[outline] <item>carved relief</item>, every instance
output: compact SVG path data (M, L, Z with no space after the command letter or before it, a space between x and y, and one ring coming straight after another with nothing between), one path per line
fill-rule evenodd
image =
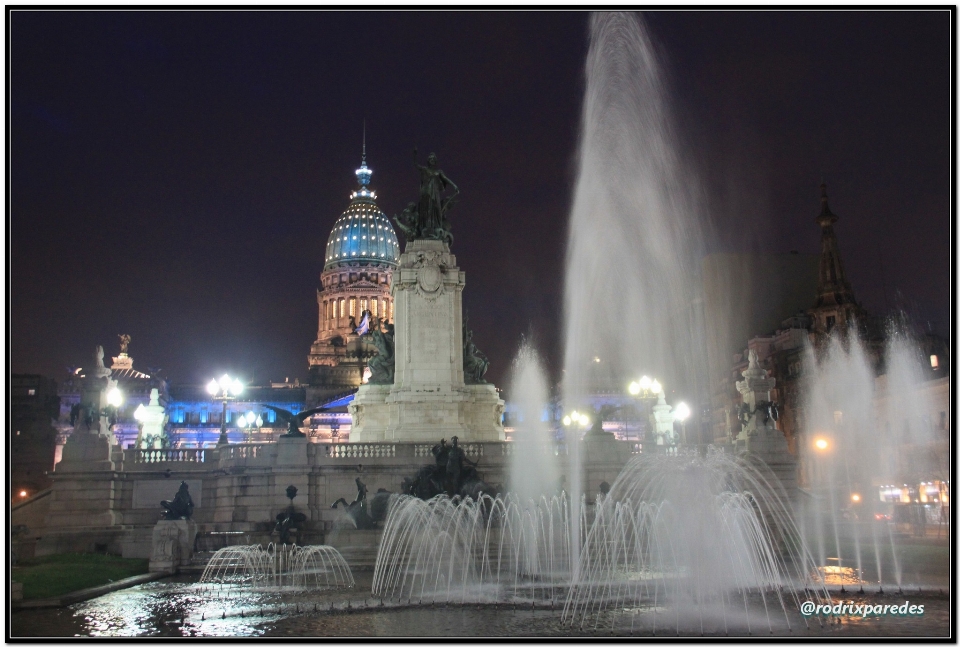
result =
M443 275L447 266L444 252L432 251L416 252L413 268L418 269L415 289L419 295L431 301L436 299L444 293L444 286Z

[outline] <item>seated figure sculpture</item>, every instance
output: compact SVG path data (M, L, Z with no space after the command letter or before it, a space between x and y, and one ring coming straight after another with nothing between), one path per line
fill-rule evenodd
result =
M190 519L194 508L194 504L188 490L188 484L182 480L179 489L172 501L168 500L161 501L161 506L165 509L163 513L163 519L167 520Z

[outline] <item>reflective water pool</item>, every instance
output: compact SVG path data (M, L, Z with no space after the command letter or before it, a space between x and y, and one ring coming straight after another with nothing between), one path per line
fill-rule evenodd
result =
M922 617L846 617L839 623L804 618L797 609L786 615L768 614L759 596L734 612L731 606L680 619L671 607L619 610L592 617L581 625L561 625L561 609L539 606L457 606L384 603L369 596L370 573L357 573L357 586L352 590L295 596L268 594L232 596L226 590L220 598L203 599L193 578L179 577L144 584L60 609L14 611L11 627L12 637L132 636L317 636L350 637L430 636L447 637L535 637L635 635L792 636L948 636L950 627L950 598L931 591L857 595L835 595L833 599L872 604L917 603L926 606Z

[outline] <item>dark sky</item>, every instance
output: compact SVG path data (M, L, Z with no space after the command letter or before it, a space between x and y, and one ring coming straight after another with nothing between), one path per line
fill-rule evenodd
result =
M61 378L67 365L87 365L95 344L115 355L118 333L129 333L136 368L161 367L177 382L200 382L226 370L259 381L307 376L306 357L317 328L316 289L329 229L348 202L360 156L362 122L366 118L368 159L381 208L392 216L417 194L412 150L435 151L444 170L462 190L453 213L454 252L467 277L464 302L478 345L493 360L488 378L502 386L522 333L531 332L556 371L559 349L564 249L583 87L588 15L576 12L468 12L178 11L13 11L8 32L10 369ZM707 211L720 232L713 249L819 252L819 181L826 178L845 265L859 300L875 313L900 305L945 335L949 326L951 99L950 13L946 11L660 12L645 15L660 50L692 181L701 185Z

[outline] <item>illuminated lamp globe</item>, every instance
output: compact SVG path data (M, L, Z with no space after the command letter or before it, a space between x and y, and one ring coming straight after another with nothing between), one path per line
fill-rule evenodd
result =
M634 396L639 395L641 388L639 382L633 381L629 384L628 389L629 393Z
M113 388L108 392L107 396L107 400L108 404L115 407L119 407L122 403L122 394L119 389Z
M206 389L210 395L216 395L219 389L219 385L216 379L212 379L207 385Z
M645 391L650 389L652 380L648 376L644 375L639 381L639 385L640 389Z
M675 415L676 419L682 422L686 420L690 416L691 412L690 408L685 403L681 402L675 407Z

